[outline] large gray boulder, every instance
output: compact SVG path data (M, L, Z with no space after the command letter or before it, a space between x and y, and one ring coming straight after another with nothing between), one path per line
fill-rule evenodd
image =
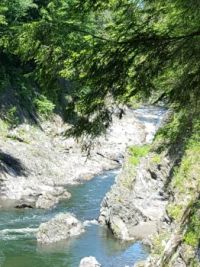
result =
M79 235L84 232L84 228L81 222L76 219L72 214L68 213L60 213L54 218L47 222L40 225L36 236L39 243L46 244L56 242L70 238L70 237Z
M101 264L97 261L95 257L89 256L91 257L86 257L81 260L79 267L101 267Z

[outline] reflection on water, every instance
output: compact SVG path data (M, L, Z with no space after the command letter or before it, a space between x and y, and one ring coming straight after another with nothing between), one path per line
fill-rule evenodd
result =
M111 233L104 227L98 225L94 219L98 218L100 204L102 199L113 183L117 172L107 172L84 184L68 188L73 197L69 201L60 203L57 208L50 211L32 210L26 210L22 211L14 210L10 211L2 210L0 213L0 266L5 267L77 267L81 259L86 256L94 256L105 267L123 267L126 265L132 266L135 262L146 258L149 252L139 243L133 244L129 242L123 242L115 239ZM69 240L46 246L38 245L35 238L35 232L42 221L47 221L53 217L59 212L69 212L72 212L83 222L87 220L85 233Z

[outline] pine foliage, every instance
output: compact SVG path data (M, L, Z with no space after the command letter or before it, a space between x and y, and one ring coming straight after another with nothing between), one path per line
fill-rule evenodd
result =
M68 104L66 108L69 115L75 118L71 133L77 135L91 133L97 135L106 129L111 121L112 110L108 103L113 100L117 103L129 103L132 98L148 99L153 97L155 103L164 99L170 103L174 103L178 106L186 105L198 107L200 92L200 45L200 5L199 1L193 0L189 1L185 0L111 0L105 1L73 0L69 1L63 0L24 0L2 0L0 4L0 34L1 80L7 70L7 64L20 66L23 70L23 74L30 77L39 84L42 94L53 99L58 99L60 87L59 79L63 78L70 81L72 88L67 94Z

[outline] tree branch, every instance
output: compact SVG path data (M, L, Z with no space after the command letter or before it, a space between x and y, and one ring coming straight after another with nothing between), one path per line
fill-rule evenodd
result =
M128 41L118 42L121 44L126 44L136 42L143 42L143 43L147 42L164 41L171 41L185 39L193 37L200 36L200 31L198 31L191 33L192 34L177 36L172 36L174 37L166 36L158 36L144 37L146 36L141 37L135 36L137 37L127 40Z

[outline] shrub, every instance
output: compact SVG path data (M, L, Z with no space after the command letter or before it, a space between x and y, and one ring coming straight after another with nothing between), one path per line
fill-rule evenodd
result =
M36 106L37 111L41 117L46 118L52 115L53 111L55 107L55 105L43 95L40 95L39 97L34 100L35 108Z
M130 162L134 165L140 164L139 163L141 157L145 157L148 153L150 149L150 146L146 145L142 146L133 146L129 148L130 156L131 154L130 158Z
M7 110L5 117L5 121L10 125L8 126L14 127L18 125L19 123L19 118L17 112L17 108L14 106Z

